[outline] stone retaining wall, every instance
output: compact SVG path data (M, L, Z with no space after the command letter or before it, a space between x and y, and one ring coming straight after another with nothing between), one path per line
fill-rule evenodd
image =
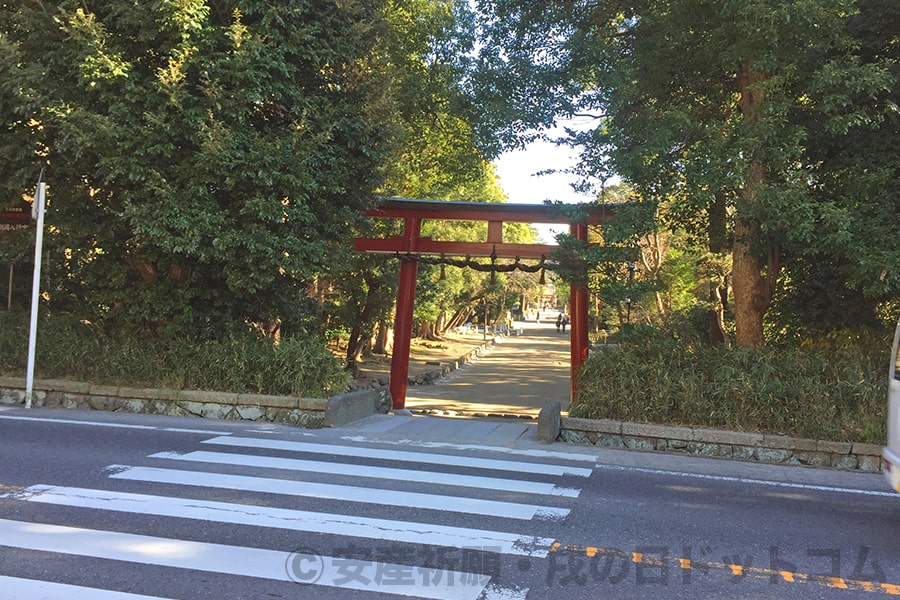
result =
M32 406L39 407L136 413L275 422L291 424L306 428L336 427L369 416L377 412L386 413L391 409L390 389L379 382L370 387L329 398L312 398L190 390L159 389L101 385L77 381L44 379L34 381ZM429 385L480 356L496 341L492 338L454 361L436 365L436 368L409 379L407 385ZM26 382L24 378L0 377L0 405L14 406L24 404Z
M387 412L390 406L390 395L386 387L360 391L329 398L311 398L189 390L153 389L98 385L85 382L61 380L34 380L32 406L39 407L199 417L226 419L238 419L285 423L307 428L316 428L337 426L379 412ZM0 377L0 405L24 405L26 382L24 378Z
M558 440L564 442L610 448L630 449L726 458L752 462L810 466L876 472L881 470L881 446L873 444L825 441L764 434L726 431L692 427L660 425L562 417L560 421Z

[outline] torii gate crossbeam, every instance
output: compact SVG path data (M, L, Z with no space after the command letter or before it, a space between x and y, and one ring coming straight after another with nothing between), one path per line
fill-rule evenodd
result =
M615 205L582 204L583 222L575 223L556 206L541 204L519 204L413 200L392 198L382 201L379 206L365 213L368 217L404 219L403 235L381 239L359 238L355 240L355 250L363 252L396 254L401 258L390 381L393 409L404 409L409 368L409 357L418 264L415 257L422 255L471 256L542 259L558 247L553 245L504 243L502 237L503 222L540 223L568 223L572 237L587 242L587 227L614 216ZM586 360L588 351L588 293L585 287L572 285L571 290L571 396L575 395L577 373ZM465 242L439 241L420 236L423 220L459 220L488 222L488 233L486 242Z

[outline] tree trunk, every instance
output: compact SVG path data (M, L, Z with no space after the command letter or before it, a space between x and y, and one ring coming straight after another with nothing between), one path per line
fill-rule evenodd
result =
M446 311L442 310L439 314L436 320L434 327L435 334L439 337L443 337L446 332L447 328L447 316Z
M662 322L665 323L667 322L667 318L668 312L662 296L660 292L657 289L654 293L654 299L656 308Z
M367 277L366 282L368 286L365 300L355 319L350 333L346 355L346 366L356 378L359 374L359 370L357 365L357 361L365 344L363 328L370 320L375 308L377 292L382 284L378 277Z
M358 320L354 324L351 330L346 352L345 357L345 365L355 378L359 376L359 368L357 362L357 358L361 343L361 326Z
M419 337L426 340L435 340L437 339L433 332L431 321L425 320L422 324L419 331Z
M457 311L447 324L445 331L451 328L463 325L470 320L473 313L472 307L465 306L457 310Z
M726 280L717 282L709 281L709 292L710 307L709 316L709 341L712 346L723 345L727 342L724 326L724 314L727 307L728 292ZM727 236L727 222L726 201L724 193L720 191L715 194L713 203L709 206L708 226L709 252L715 254L720 254L726 252Z
M647 280L658 280L661 267L669 250L669 241L666 237L661 235L658 229L654 228L654 231L644 236L640 251L641 264L644 270L643 275ZM659 291L657 290L654 294L655 305L661 322L666 322L667 316L667 310Z
M376 341L373 348L373 353L386 355L392 353L393 333L392 328L382 321L377 324L377 330Z
M738 217L735 224L735 240L733 248L733 277L735 327L736 331L736 345L743 347L755 347L764 345L763 318L770 299L765 292L765 281L762 275L762 263L752 251L750 240L758 231L758 227L748 224Z
M364 339L358 351L357 356L357 361L361 362L372 358L372 349L374 341L374 336L369 336L365 339Z
M736 344L742 347L764 346L763 319L771 301L771 292L763 272L763 263L754 251L754 242L759 242L759 224L746 216L758 201L761 186L765 183L765 166L759 158L751 158L749 170L740 193L740 203L735 216L733 251L733 279ZM741 64L738 80L740 95L739 104L743 120L750 124L759 122L765 96L759 85L765 76L752 68L750 61L745 59ZM771 267L767 274L772 275Z

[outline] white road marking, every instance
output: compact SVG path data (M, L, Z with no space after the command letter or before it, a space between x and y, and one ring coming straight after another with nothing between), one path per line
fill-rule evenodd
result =
M594 463L597 459L595 455L538 449L516 448L504 446L494 446L470 444L462 444L446 442L434 442L412 439L390 440L382 440L370 439L363 436L344 436L340 438L345 441L389 445L411 446L436 449L447 449L465 451L484 451L525 457L558 459Z
M356 477L401 480L413 477L416 483L467 487L533 494L576 497L580 494L578 489L559 487L551 483L525 481L429 471L412 471L403 469L284 458L279 457L196 451L185 454L166 452L150 455L150 458L157 458L207 463L236 465L260 468L268 468L317 473L326 472L333 475L343 475Z
M71 600L162 600L156 596L149 596L57 583L4 576L0 576L0 586L4 598L10 599Z
M191 471L110 465L110 478L160 483L229 489L355 502L483 515L528 520L535 518L562 519L569 513L568 509L526 504L485 500L459 496L432 495L421 493L335 485L331 484Z
M52 418L32 417L5 415L0 415L0 419L40 422L59 424L82 425L115 428L145 430L152 430L172 432L194 433L198 434L228 436L232 433L226 432L210 430L153 426L115 423Z
M301 583L309 585L387 593L440 600L474 600L480 596L489 582L488 576L462 572L371 561L356 561L319 555L310 550L292 552L216 544L54 525L23 522L2 519L0 523L0 538L2 546L128 562Z
M101 490L41 485L36 485L4 496L40 503L96 509L147 515L183 518L344 536L366 538L440 547L476 548L497 553L544 558L555 540L511 533L412 522L408 522L251 505Z
M525 588L506 588L492 584L487 586L483 593L478 600L526 600L528 595L529 589Z
M549 475L570 475L589 477L593 469L551 464L526 462L511 460L485 459L453 455L413 452L406 452L393 450L274 440L270 439L237 437L230 436L205 440L201 443L242 447L290 451L352 457L445 465Z
M863 495L889 497L896 498L898 493L891 491L864 490L859 489L796 483L727 476L702 474L637 467L598 464L595 468L604 470L634 472L677 477L758 485L825 492L830 492Z

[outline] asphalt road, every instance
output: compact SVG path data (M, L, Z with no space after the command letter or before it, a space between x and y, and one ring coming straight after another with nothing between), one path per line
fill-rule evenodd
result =
M875 475L535 443L528 429L516 439L442 439L408 435L429 417L412 418L396 428L383 416L339 429L312 431L242 422L6 408L0 411L0 591L2 599L113 599L410 598L496 599L535 598L864 598L900 594L900 499ZM461 427L484 427L484 421L470 421ZM429 421L436 432L447 423Z

